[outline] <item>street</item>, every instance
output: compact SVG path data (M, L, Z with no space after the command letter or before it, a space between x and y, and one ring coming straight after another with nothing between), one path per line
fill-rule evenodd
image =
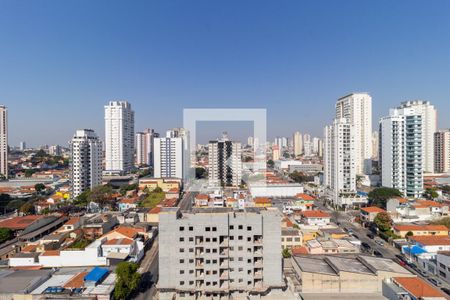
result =
M158 256L159 248L158 237L156 237L150 249L146 253L141 263L140 267L138 271L142 276L141 285L138 294L133 299L141 300L152 299L156 294L156 285L158 277Z

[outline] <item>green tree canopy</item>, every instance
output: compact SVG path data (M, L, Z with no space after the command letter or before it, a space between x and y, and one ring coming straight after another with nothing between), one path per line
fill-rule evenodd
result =
M40 193L42 191L46 189L45 185L41 183L37 183L34 187L36 192Z
M137 183L133 184L125 185L120 188L120 192L122 196L126 194L128 191L137 190L138 186L138 184Z
M135 263L127 262L120 262L117 266L115 271L117 275L117 278L114 293L115 298L121 300L127 299L134 290L136 290L139 284L141 276L137 271L139 266Z
M100 205L100 207L103 207L107 202L111 200L111 197L113 193L112 187L108 185L101 185L93 188L91 190L88 196L87 197L88 202L94 202Z
M282 251L282 254L283 258L289 258L291 257L291 253L288 248L284 248Z
M35 211L34 206L31 202L28 202L24 204L20 207L20 212L27 215L30 214L34 214Z
M372 204L372 205L377 206L381 208L386 208L386 203L389 199L402 196L401 192L397 189L384 187L380 187L375 189L370 192L369 191L368 197Z
M432 200L438 197L439 196L436 190L436 188L427 188L423 194L423 196L427 199Z
M274 161L270 159L267 161L267 167L272 168L274 167Z
M391 228L392 223L392 219L391 218L387 212L379 212L374 219L374 222L377 226L380 231L385 232L389 231Z
M0 244L1 244L8 240L12 239L14 235L12 230L8 228L0 228Z
M205 169L206 168L196 167L195 170L196 179L201 179L206 178L207 173Z

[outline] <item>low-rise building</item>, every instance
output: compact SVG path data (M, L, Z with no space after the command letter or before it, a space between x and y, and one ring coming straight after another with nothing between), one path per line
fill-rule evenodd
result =
M342 257L338 255L327 255L325 256L293 256L291 259L294 271L301 280L300 293L317 293L318 297L322 293L382 293L382 283L384 279L400 276L411 277L415 276L392 260L388 259L359 255Z
M312 210L310 211L305 211L301 212L301 219L303 223L307 225L318 226L324 226L330 224L331 220L331 216L329 213L318 210Z
M360 210L360 217L362 221L367 222L373 222L378 213L385 212L387 212L385 210L375 206L371 206L373 207L362 207Z
M407 299L423 299L444 300L448 298L443 292L433 286L422 279L417 277L393 277L386 279L383 283L382 292L384 297L390 300Z
M282 248L285 249L291 249L293 248L302 246L303 244L302 234L300 230L293 228L283 228L281 232L281 240Z
M409 234L412 234L412 236L448 236L449 231L447 227L443 225L425 225L405 224L396 224L392 227L395 234L401 237L404 237Z

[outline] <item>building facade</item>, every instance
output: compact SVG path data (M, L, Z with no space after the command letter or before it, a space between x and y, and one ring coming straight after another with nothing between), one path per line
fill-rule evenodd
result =
M155 137L159 137L159 133L155 133L153 129L146 129L142 132L137 132L135 136L136 160L135 159L136 166L140 166L144 165L149 166L153 166L153 140Z
M303 154L303 138L301 133L297 131L297 132L294 133L293 137L293 141L294 153L295 157L299 156Z
M423 193L423 149L422 128L423 120L421 115L416 114L414 110L410 109L392 109L389 116L383 117L380 121L380 156L381 176L382 186L394 188L400 190L406 197L420 197Z
M336 119L347 118L350 124L352 124L354 128L354 143L355 153L354 157L355 163L356 173L360 175L363 174L371 174L372 144L372 97L366 93L354 93L338 99L336 106Z
M71 197L74 198L76 197L85 191L101 184L102 182L102 143L98 138L94 131L90 129L85 129L81 130L77 130L74 136L70 142L71 159L70 164Z
M353 204L356 200L356 163L355 154L354 125L345 117L340 119L335 119L332 125L325 127L324 166L324 183L334 203L339 206Z
M133 168L134 164L134 112L131 107L131 104L126 101L110 101L108 105L105 106L105 173L109 175L116 175L125 174Z
M4 176L4 178L8 178L9 169L8 168L8 115L6 106L2 105L0 105L0 174Z
M183 137L172 137L168 134L166 138L154 138L154 145L153 149L154 155L154 178L183 178L184 171L183 168Z
M446 130L441 130L435 133L434 137L434 141L435 171L437 173L450 173L450 129L444 129Z
M434 135L437 130L437 111L433 105L428 101L416 100L408 101L402 102L398 109L402 110L407 109L413 113L413 114L420 115L422 120L422 146L423 168L424 173L434 173Z
M282 271L281 242L281 215L276 208L249 208L244 211L234 211L230 208L203 208L187 213L181 213L178 208L163 208L159 216L159 232L160 250L159 261L159 280L158 285L160 299L172 299L175 295L189 299L199 299L204 296L210 299L227 299L236 296L265 294L272 289L278 289L284 286Z
M208 156L209 161L208 172L209 186L233 186L238 187L241 183L242 175L241 144L240 142L230 141L225 134L222 139L215 141L209 141Z

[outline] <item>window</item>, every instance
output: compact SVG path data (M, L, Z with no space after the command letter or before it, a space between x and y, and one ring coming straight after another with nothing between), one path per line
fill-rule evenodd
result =
M189 259L189 263L194 263L194 259Z
M212 231L215 231L213 232L217 231L217 227L212 227Z
M234 226L232 225L230 225L229 228L230 230L234 230Z
M193 226L189 226L189 231L193 231Z
M243 240L243 236L238 236L238 240Z
M247 242L251 242L251 237L247 237Z
M213 243L214 242L217 242L217 238L212 238Z
M184 242L184 237L180 237L179 240L180 242Z
M243 229L243 225L239 225L238 228L240 230L242 230Z
M205 230L206 231L208 232L212 230L211 229L210 227L206 227Z
M251 231L252 229L252 227L251 226L247 226L247 231Z
M180 285L184 285L186 283L184 281L180 281Z
M180 248L179 251L180 253L184 253L184 248Z
M238 261L242 262L243 261L243 257L240 257L239 256Z
M194 281L189 281L189 285L193 285L194 283Z
M184 274L185 273L184 270L180 270L179 272L180 274Z
M194 272L194 270L189 270L189 274L193 274Z
M238 249L238 251L242 251L243 250L243 246L239 246Z
M179 261L181 265L182 264L184 263L184 259L180 259Z
M189 248L189 252L192 253L194 252L194 248Z
M182 225L180 228L179 226L179 231L184 231L184 227Z
M193 242L194 240L194 238L193 237L189 237L189 242Z
M251 263L252 261L253 260L249 259L248 258L247 263Z
M234 236L230 236L230 240L234 240Z

